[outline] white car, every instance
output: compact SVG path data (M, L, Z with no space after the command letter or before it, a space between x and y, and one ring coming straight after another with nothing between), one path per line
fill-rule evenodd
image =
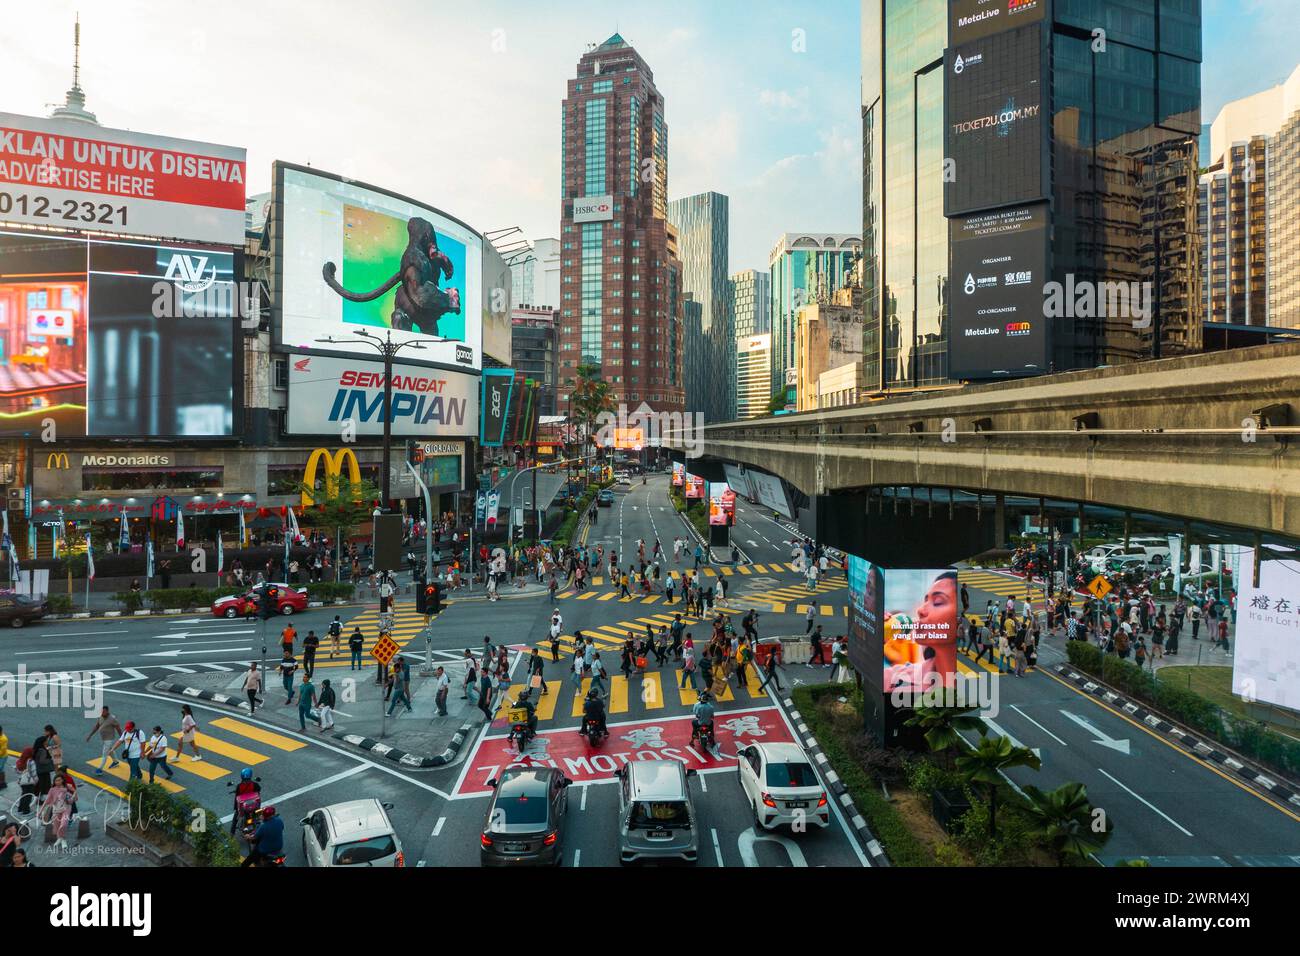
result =
M616 486L621 487L630 487L632 483L629 477L625 476L617 477Z
M791 826L798 830L810 826L829 827L829 808L827 795L814 769L801 748L793 743L755 743L739 749L737 756L740 786L753 810L755 827L770 830L782 825Z
M316 810L302 820L304 853L308 867L345 867L349 866L404 867L405 861L401 843L386 813L394 805L371 798L336 804Z

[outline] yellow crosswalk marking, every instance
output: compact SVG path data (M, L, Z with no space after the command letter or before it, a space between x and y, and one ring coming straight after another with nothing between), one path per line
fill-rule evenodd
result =
M208 780L216 780L233 773L230 769L211 763L206 755L202 761L195 763L190 756L186 756L182 759L173 755L169 762L173 769L193 774Z
M661 671L656 670L647 672L642 676L641 695L641 703L647 710L661 709L664 705Z
M575 592L571 590L561 592L556 595L557 598L567 598L572 596Z
M835 612L833 607L825 605L822 605L820 610L821 616L834 616Z
M656 603L659 599L659 595L652 595L641 600L641 604L651 604Z
M628 691L629 679L620 675L611 678L610 695L607 712L611 714L618 713L625 713L628 709Z
M266 755L234 745L200 732L195 735L202 753L207 757L210 751L245 765L254 765L265 761L269 759Z
M609 591L598 598L599 601L609 601L617 596L618 592L614 591Z
M599 575L591 577L591 584L594 586L602 586L604 583L604 577Z
M588 600L596 596L595 592L589 591L585 591L577 597L577 600Z
M562 681L553 679L547 683L549 693L541 694L541 689L537 688L536 713L538 720L550 719L554 716L559 696L559 692L564 685Z
M753 570L754 570L760 573L768 573L767 569L764 565L760 564L752 564Z
M736 570L743 575L749 575L752 573L749 567L745 566L739 566Z
M159 766L155 780L169 793L177 793L182 791L186 788L169 780ZM129 777L129 768L124 760L116 767L108 767L102 772L119 780L126 781ZM148 763L147 759L141 759L141 771L147 783ZM99 767L99 760L87 761L87 765L93 767ZM82 799L80 806L87 806Z
M586 695L590 690L591 682L591 678L583 678L581 684L581 688L574 696L570 716L575 717L582 717L584 705Z

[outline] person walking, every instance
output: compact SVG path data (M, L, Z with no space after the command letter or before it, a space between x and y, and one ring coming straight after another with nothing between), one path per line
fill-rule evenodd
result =
M825 660L825 649L822 642L822 625L818 624L810 637L811 655L807 666L813 666L815 661L818 666L825 667L829 666Z
M486 722L491 722L493 715L493 689L492 678L489 670L485 664L480 670L479 679L478 707L483 712Z
M555 608L550 621L549 630L552 657L553 663L559 660L560 639L562 626L562 617L558 608Z
M540 687L542 695L546 695L549 691L544 678L544 664L538 648L534 647L529 658L528 669L529 687Z
M807 607L805 615L806 623L805 635L809 634L813 628L818 609L816 600L814 598Z
M604 683L605 673L604 666L597 651L593 656L591 664L591 690L597 690L602 697L606 695Z
M571 672L571 679L574 685L575 691L575 695L580 691L585 669L584 659L582 653L575 652L573 660L573 666Z
M298 664L289 650L285 649L281 661L278 666L284 689L286 693L286 706L293 701L293 677L298 668Z
M333 659L339 655L342 630L342 624L339 615L335 615L333 621L329 624L327 633L331 640L332 648L330 657Z
M61 738L53 726L48 724L44 728L46 746L56 770L64 770L63 749Z
M190 705L186 704L181 707L181 723L176 760L181 761L186 743L190 746L192 763L202 761L203 757L197 746L196 739L198 730L198 726L191 709Z
M323 733L334 728L334 708L336 704L336 695L329 679L324 679L322 684L318 699L319 731Z
M741 639L736 646L734 654L735 666L735 675L737 679L737 688L745 687L748 683L747 668L752 658L752 651L747 641Z
M174 772L168 764L168 752L169 742L161 726L155 725L151 735L144 745L143 753L149 762L149 784L154 783L157 770L160 766L169 780L174 776Z
M315 634L314 630L309 629L308 633L303 641L303 668L306 676L309 680L314 674L316 652L319 646L319 639Z
M298 713L300 724L300 730L305 731L307 718L317 702L316 688L312 682L310 674L304 671L298 694Z
M391 717L399 702L405 704L408 713L413 711L410 701L408 683L403 677L402 669L405 661L399 656L393 663L393 690L389 707L387 713Z
M682 674L680 683L680 687L685 689L689 680L692 687L696 687L696 676L697 665L693 648L688 648L685 652L682 664Z
M249 670L245 675L242 686L248 698L250 715L256 712L257 705L261 703L260 696L262 677L258 662L250 662Z
M664 589L665 593L665 603L671 605L674 601L675 580L670 572L665 581Z
M292 623L288 623L282 631L281 638L281 643L282 649L292 655L296 638L296 630Z
M143 779L140 767L140 761L142 756L145 739L143 733L138 729L133 721L128 720L124 726L122 734L114 744L110 756L119 746L123 748L123 756L129 767L129 778L139 780Z
M435 682L435 702L438 716L448 716L446 705L447 699L449 693L450 681L443 666L438 666L434 672Z
M8 757L9 739L5 734L1 725L0 728L0 791L7 789L7 783L5 775L5 770L7 765Z
M967 585L963 583L960 590L960 597L963 617L968 613L970 600Z
M772 652L767 655L763 668L763 678L759 686L759 691L763 691L767 687L769 683L775 683L778 692L784 693L779 677L778 672L777 654L774 647Z
M69 821L72 813L73 797L64 774L60 773L55 779L53 784L47 792L41 807L41 816L53 830L55 850L67 850L66 834Z
M465 666L465 672L462 683L462 692L461 699L469 700L471 691L477 696L477 681L478 671L476 662L470 649L466 648L463 655L463 662Z
M120 762L114 759L109 763L115 742L122 736L123 729L117 718L111 712L109 707L104 706L85 739L88 743L97 732L101 740L101 760L95 771L96 775L102 775L105 768L116 768Z
M348 645L351 655L350 666L350 670L362 670L362 662L361 657L364 644L364 637L360 628L356 626L353 631L348 640Z

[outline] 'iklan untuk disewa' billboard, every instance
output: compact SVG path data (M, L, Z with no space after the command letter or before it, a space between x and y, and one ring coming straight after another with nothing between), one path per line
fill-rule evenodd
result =
M402 359L478 370L482 363L483 238L471 227L443 213L393 193L278 161L275 165L275 190L279 198L276 258L278 265L277 345L312 350L368 355L375 352L357 332L400 343L419 340L423 348L403 350Z
M1235 641L1233 664L1233 692L1244 699L1270 703L1293 710L1300 710L1300 561L1261 560L1258 586L1254 585L1254 549L1246 549L1240 555ZM1217 640L1217 633L1208 639Z
M245 149L89 125L82 122L0 113L0 222L242 246L244 239L246 156Z
M357 435L381 435L383 431L384 376L382 363L352 358L321 356L290 357L287 433L312 435L337 434L347 421L353 422ZM392 435L404 437L470 437L479 433L479 377L473 374L395 363L392 369Z

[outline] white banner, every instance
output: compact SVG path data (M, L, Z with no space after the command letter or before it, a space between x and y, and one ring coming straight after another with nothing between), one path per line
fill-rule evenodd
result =
M755 499L763 506L769 508L787 518L793 518L792 509L790 505L781 480L774 476L750 470L745 473L754 492Z
M1241 573L1233 576L1239 594L1233 665L1233 692L1244 699L1264 701L1294 710L1300 710L1300 561L1263 560L1260 566L1259 587L1253 585L1254 550L1244 549L1238 556Z
M1179 534L1168 534L1167 541L1170 551L1170 565L1173 571L1173 587L1176 594L1181 593L1182 583L1182 554L1183 536Z
M353 422L357 435L376 436L383 434L383 363L361 359L314 356L295 357L289 356L289 405L286 431L291 434L323 435L339 433L347 421ZM403 364L393 364L393 436L429 438L477 436L479 428L479 378L475 374Z

